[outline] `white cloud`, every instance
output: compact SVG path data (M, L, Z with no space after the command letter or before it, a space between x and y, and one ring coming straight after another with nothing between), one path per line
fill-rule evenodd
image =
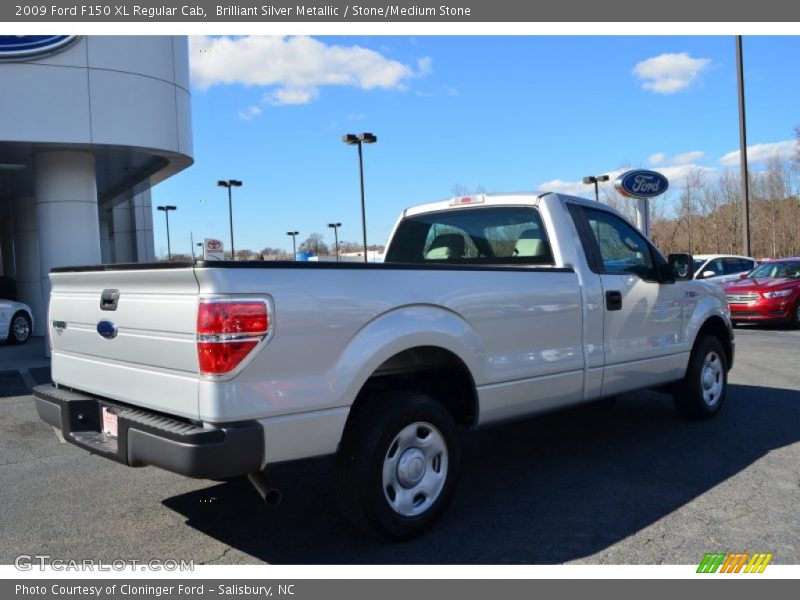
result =
M695 150L674 156L670 161L674 165L689 165L705 157L705 153L699 150Z
M659 152L660 153L655 153L650 156L649 159L650 164L657 165L663 163L667 156L663 153Z
M798 148L796 140L785 140L780 142L755 144L747 147L747 153L748 163L763 163L774 157L785 159L793 157ZM740 151L736 150L727 153L718 160L724 166L735 166L739 165L740 157Z
M265 95L265 102L272 104L305 104L318 97L320 87L328 85L356 87L363 90L382 89L404 89L405 81L412 77L429 73L433 63L427 56L418 60L416 71L410 66L388 58L376 51L358 46L330 45L306 36L284 37L274 36L219 37L191 36L190 41L190 65L192 84L204 90L216 85L235 84L276 88Z
M318 88L312 87L284 87L264 95L263 100L264 103L274 105L286 105L307 104L318 97Z
M243 120L249 121L254 119L262 114L262 109L255 105L252 105L246 109L239 112L239 118Z
M693 58L686 52L680 53L667 53L641 61L633 69L633 74L641 80L643 88L660 94L672 94L687 89L711 63L710 59L700 58Z

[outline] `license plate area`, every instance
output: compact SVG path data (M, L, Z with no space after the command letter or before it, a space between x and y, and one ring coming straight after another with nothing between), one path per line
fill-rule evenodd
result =
M118 439L118 416L116 408L103 405L101 405L101 417L100 421L101 427L101 433L108 438L114 439Z

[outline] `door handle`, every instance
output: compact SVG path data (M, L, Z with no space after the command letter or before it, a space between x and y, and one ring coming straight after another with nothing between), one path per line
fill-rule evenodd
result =
M606 307L608 311L617 311L622 309L622 296L621 291L611 290L606 292Z

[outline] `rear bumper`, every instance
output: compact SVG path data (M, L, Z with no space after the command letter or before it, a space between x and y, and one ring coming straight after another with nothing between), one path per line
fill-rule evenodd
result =
M230 477L260 471L264 455L264 435L262 426L254 422L250 422L207 429L160 414L143 410L107 400L56 387L49 384L35 387L33 391L38 414L42 420L60 429L65 440L91 452L133 467L151 465L191 477L215 479ZM106 407L117 414L118 434L116 438L111 438L102 433L101 407Z

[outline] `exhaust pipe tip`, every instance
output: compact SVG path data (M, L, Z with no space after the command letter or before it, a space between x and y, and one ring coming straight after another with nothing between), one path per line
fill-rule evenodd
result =
M264 497L264 500L267 505L271 507L276 507L281 503L282 497L282 493L277 489L272 488L267 491Z
M248 474L248 478L258 494L269 507L275 507L279 505L282 499L282 493L276 488L270 487L263 472L254 473Z

